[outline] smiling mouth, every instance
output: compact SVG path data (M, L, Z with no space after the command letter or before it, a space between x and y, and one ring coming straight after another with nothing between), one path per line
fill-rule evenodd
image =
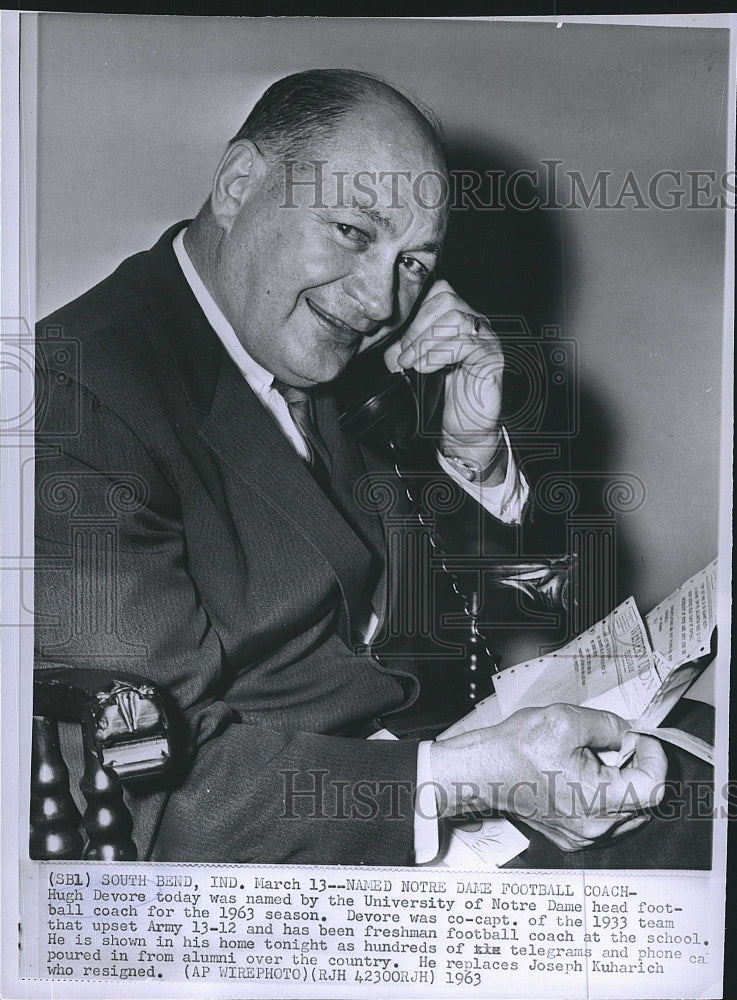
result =
M350 326L331 314L326 312L318 307L307 297L305 301L311 311L321 322L339 335L340 339L351 342L364 337L368 331L363 331Z

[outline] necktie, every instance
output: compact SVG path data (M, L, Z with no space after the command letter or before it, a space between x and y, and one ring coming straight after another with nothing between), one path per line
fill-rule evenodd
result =
M328 451L314 419L314 401L309 391L289 386L274 378L273 386L284 398L292 418L303 437L310 455L308 465L313 476L326 494L330 495L330 471L331 463Z

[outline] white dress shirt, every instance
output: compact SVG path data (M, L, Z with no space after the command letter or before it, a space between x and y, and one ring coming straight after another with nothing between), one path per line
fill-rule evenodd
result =
M185 278L205 316L238 369L263 405L269 411L299 455L305 460L309 460L309 451L300 431L295 424L282 394L273 387L274 376L250 356L237 337L232 327L208 291L188 255L183 240L185 230L181 230L173 240L173 248ZM523 475L519 471L513 457L507 432L502 429L507 450L507 472L504 482L496 486L468 482L438 453L437 458L442 469L492 515L506 523L519 523L529 490ZM417 789L414 834L415 860L417 864L427 863L437 855L439 848L438 824L428 741L419 744L417 763ZM370 642L380 624L374 611L366 627L365 641Z

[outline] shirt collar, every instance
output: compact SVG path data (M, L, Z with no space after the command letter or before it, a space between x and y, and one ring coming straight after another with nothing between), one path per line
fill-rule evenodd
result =
M250 356L239 340L232 327L212 297L195 268L184 246L184 229L179 231L173 241L173 249L184 276L205 316L220 340L228 354L253 390L259 394L271 388L274 376Z

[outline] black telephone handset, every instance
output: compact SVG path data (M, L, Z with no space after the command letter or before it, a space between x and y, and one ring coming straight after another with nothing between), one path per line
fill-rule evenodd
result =
M394 372L389 371L384 360L386 341L361 353L354 358L333 386L340 410L339 427L347 434L361 444L382 447L395 447L403 451L408 450L411 442L421 431L428 428L442 395L443 373L427 376L410 369Z
M387 345L385 341L355 356L332 387L340 412L338 420L340 429L362 445L407 452L414 438L437 435L436 417L442 397L445 371L441 370L431 375L420 374L413 369L391 372L385 364L384 355ZM574 562L570 556L551 559L521 560L512 558L491 560L485 571L487 583L493 587L520 591L532 606L545 611L568 611ZM466 592L455 572L448 569L443 559L443 567L453 582L453 589L463 602L465 618L469 623L468 648L468 701L473 704L491 692L490 672L498 670L498 657L490 651L489 642L477 625L481 609L478 592ZM435 528L431 548L442 553L445 545ZM394 465L397 474L406 481L402 469L403 459L395 454ZM431 519L420 518L424 527Z

